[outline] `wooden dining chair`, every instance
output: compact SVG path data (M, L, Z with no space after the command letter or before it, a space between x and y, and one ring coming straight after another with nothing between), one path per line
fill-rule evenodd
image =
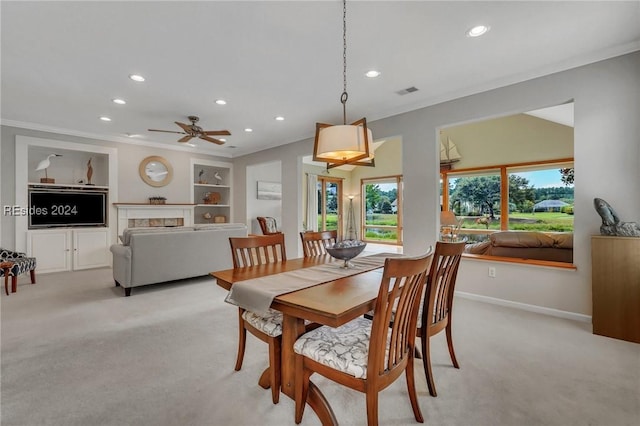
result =
M258 314L239 307L239 344L235 370L240 371L244 357L247 331L268 344L269 348L270 384L272 395L272 400L275 405L279 400L281 373L281 350L282 316L280 312L271 309L267 315ZM262 236L238 237L229 238L232 254L234 268L238 268L286 261L286 255L284 233Z
M326 247L335 244L337 240L337 230L331 230L333 231L304 232L300 232L300 235L302 242L304 257L323 255L327 254Z
M382 278L374 310L373 322L361 317L337 328L323 326L302 335L294 344L295 358L295 423L301 422L308 393L310 376L314 373L318 373L338 383L366 394L367 417L368 425L378 425L378 393L394 382L405 371L409 396L415 419L419 422L424 422L418 402L414 377L414 353L419 302L432 254L428 254L417 258L386 258ZM392 315L396 315L393 326L389 327Z
M422 358L429 391L432 396L437 396L431 365L430 346L430 337L444 330L446 331L446 338L451 359L455 368L459 368L459 364L455 355L452 338L452 314L455 285L461 258L466 242L447 242L437 241L433 259L430 267L423 299L418 316L417 336L421 339Z
M257 220L260 226L263 235L269 235L281 233L278 229L276 219L272 217L257 217Z

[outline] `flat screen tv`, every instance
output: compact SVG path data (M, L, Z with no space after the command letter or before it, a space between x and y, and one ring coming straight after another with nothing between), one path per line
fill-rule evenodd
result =
M46 191L32 190L29 194L29 228L40 228L82 226L107 226L107 193L98 191Z

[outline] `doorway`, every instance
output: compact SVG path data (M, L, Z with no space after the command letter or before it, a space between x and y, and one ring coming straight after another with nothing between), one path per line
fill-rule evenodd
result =
M322 231L337 230L339 239L342 235L343 200L343 184L342 179L323 176L318 176L318 189L317 193L318 199L318 230Z

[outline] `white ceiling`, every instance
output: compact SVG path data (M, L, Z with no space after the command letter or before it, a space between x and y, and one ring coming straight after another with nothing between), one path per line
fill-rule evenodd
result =
M315 122L340 123L343 117L339 100L342 89L342 2L330 1L260 2L242 1L228 2L1 2L1 116L3 124L83 136L203 152L215 155L236 156L314 136ZM623 54L640 49L640 0L624 2L519 2L349 1L347 5L348 87L347 120L355 120L365 116L371 121L406 111ZM186 115L198 115L204 130L230 129L232 135L223 147L196 139L195 149L176 142L180 135L146 132L148 128L179 130L174 121L187 122ZM481 38L465 38L465 31L479 22L491 26L491 31ZM127 77L134 72L146 76L146 83L134 83ZM383 72L377 79L367 79L363 73L372 68ZM395 93L413 85L420 90L402 96ZM110 101L119 96L129 103L121 107ZM97 119L102 114L113 118L108 124ZM228 101L225 107L213 102L220 97ZM285 121L274 121L276 115L285 116ZM251 134L243 131L246 126L255 129ZM127 134L142 135L128 139Z

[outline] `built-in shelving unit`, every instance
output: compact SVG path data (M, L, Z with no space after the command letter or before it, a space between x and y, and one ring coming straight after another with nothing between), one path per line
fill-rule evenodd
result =
M192 181L191 202L195 204L194 217L194 223L207 223L222 222L229 223L232 217L232 164L230 163L195 159L191 159L191 177Z
M109 248L114 228L110 224L109 218L115 216L115 208L111 207L111 200L117 200L117 152L115 148L17 135L16 140L16 155L15 204L19 207L28 209L30 205L30 192L58 194L91 192L103 194L105 207L102 224L98 225L73 224L59 223L54 226L30 226L29 213L15 216L16 232L15 244L18 251L23 251L37 258L39 273L84 269L109 266L111 262ZM60 155L52 158L46 173L42 170L36 170L38 163L52 154ZM46 177L55 182L41 182Z

